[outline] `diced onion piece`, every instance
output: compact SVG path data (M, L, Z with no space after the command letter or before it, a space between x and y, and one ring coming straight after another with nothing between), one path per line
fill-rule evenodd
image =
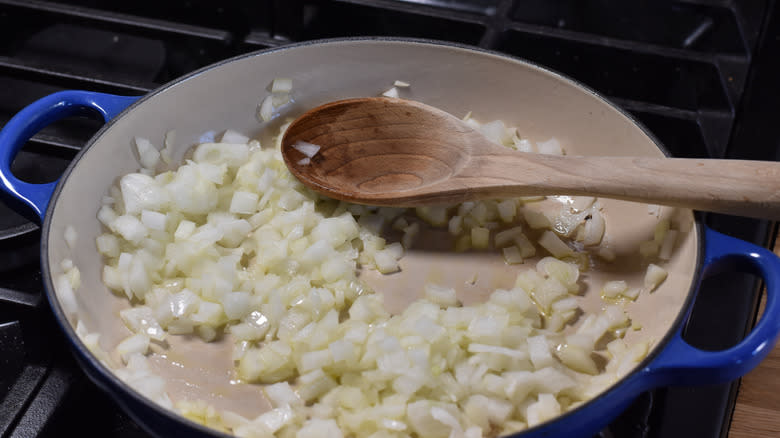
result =
M74 268L74 264L72 259L66 258L60 262L60 267L62 271L66 273L70 270Z
M630 288L623 292L622 291L622 295L629 299L634 300L638 297L641 291L640 288L633 287L635 288Z
M400 80L396 80L393 85L396 87L400 87L403 88L408 87L411 85L407 82L401 81Z
M386 250L380 250L374 254L374 260L378 271L385 274L396 272L400 269L397 259L390 252Z
M526 417L529 427L532 427L545 421L555 417L561 413L561 407L553 394L539 394L538 401L528 406L526 410Z
M311 418L299 429L295 436L297 438L320 438L322 437L343 438L343 433L334 419L327 419Z
M116 350L126 364L132 355L137 354L145 355L149 349L150 341L149 337L142 333L137 333L126 338L117 345Z
M615 260L616 259L616 255L614 251L610 248L606 247L602 247L598 250L597 254L599 257L605 260L610 262Z
M457 235L461 233L463 229L463 217L456 215L451 217L448 223L448 230L450 234Z
M522 235L522 227L518 226L516 227L510 228L497 233L496 234L494 240L496 247L502 247L513 242L518 235Z
M159 212L147 210L143 210L141 213L141 221L143 225L150 229L154 230L163 231L165 228L167 218L165 214Z
M498 203L497 205L499 216L503 222L508 223L512 222L515 219L517 203L513 200L509 199Z
M443 226L447 224L449 219L447 211L447 207L435 206L428 206L424 207L417 207L415 211L419 217L428 223L434 226Z
M126 213L131 214L137 214L146 209L157 211L161 211L168 206L170 199L168 194L152 177L138 173L132 173L124 176L120 179L120 186L124 208Z
M154 170L159 162L160 160L160 152L152 144L149 140L139 137L135 137L134 141L139 158L139 162L143 168Z
M485 124L480 127L480 132L489 140L499 145L503 145L504 141L507 140L506 135L506 130L503 121L499 120L496 120Z
M252 426L261 428L259 429L267 432L265 433L273 434L292 421L295 415L290 406L284 406L282 407L273 409L262 414L252 421Z
M602 289L602 296L609 298L615 298L623 294L628 290L628 286L626 282L622 280L618 280L605 283Z
M444 307L454 306L458 305L459 302L457 298L455 289L436 285L434 284L426 284L424 288L425 297L432 302L440 305Z
M514 244L518 247L520 251L520 255L524 258L528 258L533 257L536 253L536 249L534 245L530 240L525 234L520 233L514 237Z
M564 298L557 301L552 304L552 308L553 312L566 312L571 310L575 310L579 307L579 303L577 297L571 297L567 298Z
M647 269L643 282L643 286L645 290L649 291L653 291L668 277L668 272L663 268L659 266L654 264L650 264Z
M273 93L289 93L292 89L292 78L275 78L272 82L270 91Z
M407 249L411 248L414 241L419 233L420 227L419 223L414 222L404 229L404 233L402 237L402 243L403 247Z
M67 275L61 274L56 277L55 282L55 291L63 308L63 310L69 317L73 317L78 312L78 306L73 288Z
M183 220L179 223L173 237L177 240L183 240L189 238L193 234L195 230L197 225L193 222L188 220Z
M549 220L543 213L533 210L527 208L523 210L524 219L531 228L536 229L550 228L551 224Z
M193 154L193 160L202 166L193 167L200 172L208 167L201 164L212 164L218 166L224 164L231 168L237 168L244 164L248 159L249 155L249 149L246 144L210 143L204 143L197 146ZM181 169L176 173L181 173Z
M597 211L592 211L590 219L586 220L584 227L584 233L583 244L587 246L597 245L601 242L605 231L605 221L603 215Z
M677 230L668 230L664 238L659 251L658 255L659 259L664 260L670 260L672 256L677 240L679 233Z
M523 258L518 247L514 246L510 246L502 249L502 253L505 261L509 264L518 264L523 263Z
M229 211L230 213L241 214L252 214L256 212L259 198L258 194L256 193L244 191L235 191L231 200Z
M302 153L306 157L310 158L317 154L321 147L317 145L310 143L302 141L298 141L292 145L292 147Z
M173 160L172 154L175 138L175 130L170 130L166 132L164 139L164 147L160 151L160 157L162 161L166 164L170 164Z
M72 225L68 225L65 229L64 234L64 238L67 245L69 249L75 249L76 242L78 236L76 231Z
M221 143L238 144L246 144L251 140L246 136L236 131L228 129L221 135L220 140Z
M544 335L538 335L540 336L529 337L527 341L528 341L529 352L531 361L537 370L554 365L554 362L547 339Z
M543 247L553 255L553 256L558 258L568 256L574 254L573 250L554 233L548 230L543 233L538 242Z
M135 216L127 215L121 215L113 223L113 228L126 240L133 243L138 243L148 234L148 230Z
M273 119L274 115L273 95L267 95L262 102L258 108L257 114L263 122L267 122Z
M166 333L154 317L152 309L146 306L140 306L121 310L119 314L126 326L132 331L136 333L141 333L152 339L159 341L164 341Z
M533 144L527 139L522 139L516 136L513 139L513 143L516 150L523 152L532 153L536 152L534 149Z
M538 153L542 154L555 155L564 155L563 150L559 142L556 138L552 138L548 140L543 142L536 142Z
M393 87L382 93L382 96L390 98L397 98L399 97L399 93L397 87Z
M302 406L302 401L291 387L288 382L280 382L274 384L265 386L263 390L267 398L273 403L274 407L291 406Z
M488 248L489 244L489 240L490 232L487 228L481 227L476 227L471 229L471 242L474 248L483 249Z
M653 240L660 246L664 240L666 234L670 229L670 221L667 219L662 219L656 225L654 229L654 236Z
M556 356L560 359L563 364L576 371L587 374L594 375L598 374L598 369L594 361L590 356L590 352L576 345L565 344L556 349Z

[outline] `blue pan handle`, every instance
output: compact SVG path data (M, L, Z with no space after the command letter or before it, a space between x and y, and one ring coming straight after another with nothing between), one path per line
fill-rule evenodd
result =
M754 368L773 348L780 332L780 304L777 299L780 292L780 259L767 249L706 229L705 236L706 245L703 276L727 270L734 270L758 275L764 280L766 287L766 306L762 317L752 331L737 346L721 351L703 351L688 344L682 337L681 326L658 357L649 364L645 371L652 375L657 384L679 384L690 385L728 382L742 376Z
M0 130L0 187L7 195L32 209L41 221L58 181L41 184L31 184L18 179L11 173L11 165L17 153L29 138L46 126L65 117L99 113L106 123L139 98L135 96L122 96L93 92L69 90L55 93L39 99L20 111Z

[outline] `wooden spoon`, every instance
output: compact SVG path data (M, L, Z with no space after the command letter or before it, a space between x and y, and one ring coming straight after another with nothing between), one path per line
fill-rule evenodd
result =
M329 103L308 111L289 126L282 140L282 153L289 170L307 186L330 197L357 203L388 206L416 206L434 204L454 204L470 200L539 195L587 195L675 206L745 216L780 219L780 163L738 160L626 157L555 156L520 152L495 144L457 118L443 111L418 102L391 98L357 98ZM300 142L313 143L321 148L311 157L306 156Z

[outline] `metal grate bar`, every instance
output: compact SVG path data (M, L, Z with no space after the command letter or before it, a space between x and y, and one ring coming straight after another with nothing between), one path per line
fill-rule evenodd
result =
M266 31L251 31L244 39L242 43L252 49L276 47L290 43L288 39L277 36L276 37L272 36Z
M655 44L596 35L578 31L554 28L541 25L513 22L508 28L519 32L581 43L597 45L605 47L627 50L637 53L664 57L668 58L702 62L713 64L719 59L726 59L744 64L746 69L749 61L748 56L729 54L713 54L689 50L668 47Z
M0 56L0 72L16 79L39 81L65 88L86 89L93 91L98 91L125 94L144 94L157 86L154 84L145 84L113 81L101 78L87 76L81 73L74 73L53 70L42 66L10 57Z
M65 17L73 21L117 31L122 30L137 34L163 38L173 38L178 37L197 38L227 45L233 41L232 33L226 31L162 20L100 10L73 5L69 5L33 0L0 0L0 5L27 10L34 13Z
M0 288L0 303L8 303L20 305L28 307L37 307L42 302L42 298L40 293L31 294L5 288Z
M446 10L431 6L400 2L392 0L333 0L334 3L353 4L408 13L416 15L428 16L456 21L479 24L486 24L485 16L451 10Z
M14 432L9 435L9 438L36 436L40 435L56 413L64 400L73 383L74 376L65 370L55 367L48 374L33 399L31 400L24 413L19 419Z
M32 397L46 373L46 366L31 365L24 368L21 374L0 402L0 437L4 438L13 436L16 422L21 413L25 411L29 398Z

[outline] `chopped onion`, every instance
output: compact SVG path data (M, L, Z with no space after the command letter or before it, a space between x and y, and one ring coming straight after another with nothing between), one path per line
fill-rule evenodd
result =
M676 243L679 233L677 230L669 230L665 235L658 254L659 259L664 260L670 260L672 256Z
M321 148L320 146L310 143L302 141L298 141L291 146L300 152L307 157L311 158L315 156Z
M161 231L165 229L166 219L166 215L155 211L143 210L141 213L141 221L143 225L150 229L155 230Z
M137 354L146 354L149 347L149 337L142 333L137 333L121 341L117 346L116 350L120 355L123 361L127 363L132 355Z
M157 175L150 169L123 177L97 215L108 231L96 239L97 250L106 258L101 275L106 286L131 300L134 306L119 315L133 335L119 343L115 352L128 364L116 374L163 406L173 406L160 377L152 374L146 357L153 339L157 350L168 335L196 335L208 343L230 333L236 377L260 385L273 408L252 420L234 413L220 412L203 401L177 402L175 408L192 419L223 428L236 435L325 436L367 437L371 433L474 438L489 433L510 433L545 420L590 398L637 365L647 350L611 344L605 352L598 341L611 333L619 337L632 324L620 306L606 306L603 312L575 319L580 303L580 266L584 244L605 259L616 256L602 242L606 222L594 197L569 197L560 214L542 213L529 204L544 197L465 202L457 206L421 207L407 210L354 205L323 198L303 187L287 170L278 149L285 122L271 149L229 129L219 136L209 131L183 166ZM396 272L418 235L429 232L424 223L452 234L456 251L490 248L492 238L516 276L515 285L493 291L484 302L462 305L455 287L419 284L420 298L396 314L389 314L381 296L363 285L357 274L370 268L386 274ZM484 125L467 116L467 123L502 145L531 152L535 146L499 120ZM71 263L63 262L64 274L54 284L66 313L75 314L80 275ZM279 77L258 109L260 119L272 120L280 106L290 102L291 83ZM660 271L649 267L643 289L605 283L604 297L636 298L640 290L650 290L662 282ZM659 255L671 256L675 231L660 224L654 239ZM314 144L297 143L306 165L321 149ZM551 254L526 269L519 265L536 255L536 241ZM539 142L539 152L563 154L558 141ZM605 369L598 369L590 356L595 352L608 358ZM392 95L408 83L395 82ZM171 148L172 134L166 136L165 150ZM465 287L477 282L475 271Z
M536 142L537 149L539 154L558 155L563 155L564 153L562 148L559 142L555 137L543 142Z
M235 131L228 129L221 135L220 139L220 143L237 144L246 144L250 141L249 137Z
M259 106L257 113L259 117L263 122L267 122L273 119L274 114L273 97L272 95L268 95L262 102Z
M445 307L458 305L458 301L455 289L440 286L433 284L426 284L424 288L425 297L432 302Z
M73 226L69 225L65 229L64 234L64 238L67 245L69 249L75 249L75 247L78 235Z
M663 268L659 266L654 264L650 264L647 269L644 279L643 284L644 289L648 291L653 291L666 279L668 275L667 271Z
M401 87L403 88L408 87L411 85L408 83L403 81L397 80L396 80L393 85L396 87Z
M160 151L160 157L162 161L166 164L171 164L173 160L172 153L173 147L175 140L175 130L170 130L166 132L164 139L164 147Z
M551 253L555 257L563 257L571 255L575 252L557 236L553 232L548 230L543 233L539 240L539 244Z
M602 296L610 298L615 298L623 294L628 291L628 286L626 282L622 280L615 281L610 281L605 284L602 289Z
M272 82L270 91L273 93L289 93L292 89L292 78L275 78Z
M382 93L382 96L390 98L397 98L399 97L399 93L397 87L393 87Z
M523 258L518 247L514 246L509 246L511 247L506 247L502 249L502 253L505 261L509 264L518 264L523 263Z
M137 152L139 156L139 161L143 168L154 170L159 162L160 160L160 152L152 144L149 140L135 136L134 142L135 142Z
M489 247L489 239L490 233L487 228L480 227L476 227L471 229L471 241L474 248L479 248L483 249Z

